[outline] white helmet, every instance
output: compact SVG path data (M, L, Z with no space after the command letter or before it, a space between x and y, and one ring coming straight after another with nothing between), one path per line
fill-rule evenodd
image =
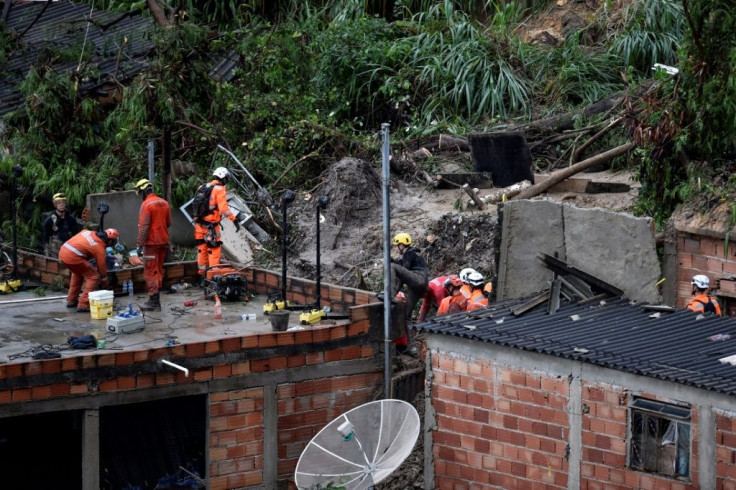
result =
M709 286L710 282L708 277L704 275L697 275L692 278L691 284L694 285L700 289L707 289Z
M474 272L469 273L467 277L467 282L472 285L475 286L482 286L485 282L484 276L480 273L476 271L472 271Z
M228 170L224 167L217 167L213 172L213 176L218 178L219 179L224 180L228 178L230 174Z
M468 282L468 278L469 274L476 272L473 268L465 268L460 271L459 276L461 280L462 281L466 283Z

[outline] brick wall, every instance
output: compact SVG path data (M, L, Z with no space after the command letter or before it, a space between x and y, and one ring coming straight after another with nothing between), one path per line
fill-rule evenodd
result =
M60 359L20 362L0 365L0 411L13 415L20 410L30 414L35 403L55 402L68 409L73 398L76 409L99 404L91 399L105 394L117 404L127 392L140 402L163 389L174 389L178 395L209 393L208 469L210 478L208 488L227 489L269 484L264 475L264 433L277 434L278 480L291 480L300 452L318 430L338 415L372 399L383 375L378 343L369 318L372 304L350 308L350 320L344 324L317 326L297 331L273 332L144 350L108 352L103 354L79 352ZM276 383L277 422L275 427L264 419L265 386L259 386L262 376L279 376L285 380ZM157 362L162 357L189 368L190 375L168 368ZM318 366L313 375L297 374ZM341 374L345 366L357 372Z
M715 461L717 469L717 475L716 488L721 489L726 489L735 488L734 481L736 481L736 413L732 412L717 411L716 416L716 427L715 442L716 446L715 457Z
M542 373L522 371L503 366L494 366L490 361L440 353L432 354L432 366L434 377L431 387L432 399L437 416L437 428L433 436L433 454L435 465L435 487L456 489L481 488L543 488L567 488L567 474L565 451L569 429L566 408L568 396L567 380L552 378Z
M727 274L736 274L736 244L730 242L727 255L725 251L725 241L721 238L679 232L677 236L677 269L675 303L676 307L684 308L692 297L692 291L691 280L694 275L704 274L710 278L712 287L717 286L719 280Z
M467 357L459 353L432 350L430 354L432 371L431 400L436 416L436 429L432 432L433 448L434 488L459 490L501 488L528 489L566 489L570 485L569 444L578 439L571 432L569 406L580 410L579 483L573 482L572 487L584 489L630 489L685 490L699 485L627 468L627 439L630 390L620 386L580 381L580 405L571 398L568 376L556 377L540 371L517 368L478 357ZM719 485L715 488L736 488L736 414L721 413L717 420L717 466ZM692 405L690 482L698 482L699 426L698 408ZM639 392L639 396L668 403L673 402L654 394Z

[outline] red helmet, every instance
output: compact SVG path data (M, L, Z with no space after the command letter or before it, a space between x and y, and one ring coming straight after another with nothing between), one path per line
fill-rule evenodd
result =
M444 285L445 287L449 287L451 285L457 287L461 287L463 283L461 279L456 275L451 275L444 281Z
M118 231L113 228L109 228L105 230L106 235L109 240L114 240L118 239L120 235Z

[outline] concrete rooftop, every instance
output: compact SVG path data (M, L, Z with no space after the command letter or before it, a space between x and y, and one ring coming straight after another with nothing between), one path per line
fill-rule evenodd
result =
M158 312L144 312L145 328L140 332L116 334L107 330L107 320L92 319L90 313L77 313L75 309L66 307L66 292L50 293L45 297L37 297L29 290L0 296L0 363L29 362L35 352L46 350L59 351L63 358L87 354L99 354L103 351L125 351L154 349L166 346L166 342L175 338L182 344L206 341L229 337L240 337L272 331L269 317L262 312L266 296L254 296L250 302L222 302L222 319L214 319L214 301L203 299L203 291L199 288L191 288L177 292L161 292L162 311ZM106 341L105 349L71 349L67 341L70 336L80 337L89 334ZM134 311L138 311L147 298L145 294L131 296L123 295L114 297L114 315L132 303ZM306 327L299 324L299 311L293 311L290 316L289 329L298 330ZM245 313L256 313L256 320L244 320L240 317ZM334 323L348 323L348 320L323 320L323 324ZM188 307L183 304L188 300L198 301L195 306Z

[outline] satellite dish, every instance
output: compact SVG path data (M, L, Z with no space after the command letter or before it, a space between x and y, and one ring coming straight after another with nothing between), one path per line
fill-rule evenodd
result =
M408 403L400 400L386 399L367 403L352 409L336 418L316 434L303 451L298 461L295 474L296 484L299 489L324 488L330 484L348 490L369 489L390 475L411 453L420 432L420 421L416 409Z

